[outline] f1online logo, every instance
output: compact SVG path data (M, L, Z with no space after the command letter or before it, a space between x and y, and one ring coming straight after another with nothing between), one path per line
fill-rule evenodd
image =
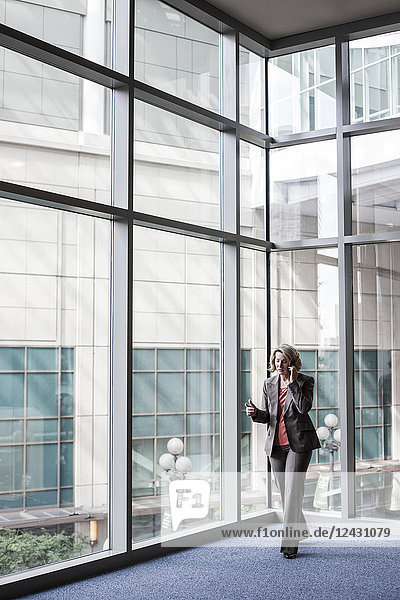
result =
M210 496L210 485L207 481L201 480L176 480L169 483L169 494L172 523L172 530L176 531L183 520L188 519L204 518L208 515Z

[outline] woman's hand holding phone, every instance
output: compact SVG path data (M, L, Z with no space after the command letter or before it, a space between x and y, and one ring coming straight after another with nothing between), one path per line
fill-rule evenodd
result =
M296 368L292 366L291 365L288 369L290 374L290 379L289 383L291 383L297 380L298 374L298 372Z
M249 398L247 402L245 404L246 410L246 414L251 417L251 416L255 416L257 409L255 405L253 403L250 398Z

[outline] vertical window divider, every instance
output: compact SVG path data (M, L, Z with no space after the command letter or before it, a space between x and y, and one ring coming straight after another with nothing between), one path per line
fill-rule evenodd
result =
M222 304L221 387L222 391L220 400L221 416L221 514L224 521L236 522L240 520L241 505L240 454L240 371L239 367L240 345L240 318L239 314L240 302L240 279L239 275L240 263L240 243L222 244L221 272L222 276ZM236 234L240 233L240 188L238 124L239 118L239 34L232 30L226 30L222 35L222 55L224 76L222 82L223 113L236 122L235 130L222 132L222 162L221 197L223 228Z
M341 468L342 518L351 518L355 516L356 509L355 496L355 440L354 417L354 348L352 246L345 243L345 236L351 235L352 221L351 173L350 166L350 139L343 134L343 126L349 123L350 111L349 56L349 41L339 36L336 40L336 79L337 135L338 248L339 333L339 401L341 420Z
M268 247L265 256L265 267L266 271L265 276L266 287L265 300L265 305L266 317L265 322L266 326L265 337L265 345L267 357L267 362L271 352L271 289L270 262L271 252ZM268 142L265 153L266 173L266 190L265 213L265 237L266 241L270 241L271 235L270 228L270 145ZM272 472L269 457L265 456L266 472L266 488L265 492L266 498L266 508L272 508ZM265 132L269 136L269 82L268 78L269 70L269 59L265 58L265 123Z
M121 87L113 91L113 112L112 201L114 206L128 208L130 217L126 220L114 220L112 227L112 243L111 296L112 300L111 337L110 436L110 520L109 525L110 549L115 552L129 552L132 546L132 329L133 223L131 217L133 202L133 108L134 96L131 87ZM134 16L134 5L128 0L114 2L114 66L121 71L129 74L133 80Z

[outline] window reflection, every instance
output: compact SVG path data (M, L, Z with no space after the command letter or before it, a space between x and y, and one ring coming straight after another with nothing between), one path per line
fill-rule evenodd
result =
M397 474L399 459L399 452L397 424L398 401L397 397L398 381L397 321L398 309L398 272L396 267L400 254L400 244L396 242L389 244L378 244L354 247L353 251L354 319L355 367L356 441L357 475L357 509L359 516L396 517L400 508L400 489Z
M400 193L399 189L400 173L400 153L399 149L400 137L400 131L385 132L352 138L351 143L352 184L353 206L353 233L364 233L388 231L400 228Z
M272 242L280 242L307 238L328 237L335 237L337 233L337 184L336 161L336 141L324 141L285 148L271 149L270 154L270 234Z
M335 113L336 99L335 68L335 50L334 45L315 49L271 59L269 63L269 74L268 78L270 135L277 137L298 132L309 131L335 126L336 118Z
M398 76L400 55L400 33L392 33L351 41L349 45L350 49L351 123L371 121L398 115L400 111L400 80Z

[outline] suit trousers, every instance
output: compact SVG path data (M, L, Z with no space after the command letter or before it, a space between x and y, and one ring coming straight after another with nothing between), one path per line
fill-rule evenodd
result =
M294 452L289 445L285 446L274 446L270 458L271 465L274 475L281 497L283 509L283 529L284 535L282 539L281 552L290 552L297 551L299 541L307 537L303 532L304 529L308 532L307 524L302 509L305 477L312 455L312 450L303 452Z

